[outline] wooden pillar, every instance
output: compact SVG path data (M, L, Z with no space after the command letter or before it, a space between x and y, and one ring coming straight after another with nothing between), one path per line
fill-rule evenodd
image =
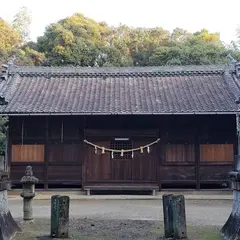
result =
M236 126L237 142L237 155L235 159L235 170L239 171L240 169L240 156L239 158L240 152L240 119L239 114L236 114Z
M82 189L84 188L85 180L85 165L86 159L87 153L86 155L87 150L86 147L87 147L85 143L83 141L84 140L86 136L85 135L86 124L87 118L85 115L83 118L83 135L82 142L83 142L82 145L83 143L82 152L83 150L82 157L83 155L82 162L82 179L81 181Z
M195 168L196 184L196 189L199 190L200 190L200 150L199 133L199 126L197 120L197 116L195 116L195 129L196 127L195 136L195 147L194 145L195 153Z
M157 173L157 178L159 187L159 191L163 190L162 189L162 179L161 175L162 159L163 161L162 156L162 148L161 143L158 143L156 147L157 151L156 155L157 163L156 169Z
M11 167L12 153L12 143L10 134L10 130L11 124L10 126L11 117L9 120L9 126L7 132L7 147L6 151L7 151L5 158L6 156L6 167L5 171L9 172L11 171Z
M45 123L44 132L45 132L44 137L44 189L48 189L48 171L49 159L48 155L49 157L49 118L47 115L45 119Z

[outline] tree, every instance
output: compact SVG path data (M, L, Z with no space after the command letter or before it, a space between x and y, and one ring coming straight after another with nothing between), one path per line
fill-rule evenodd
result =
M30 33L29 29L31 22L31 17L30 13L26 7L21 7L20 9L14 17L13 23L12 25L15 30L19 35L21 40L24 42L28 41L29 39L29 33Z
M158 48L150 58L150 64L153 65L195 65L210 64L214 64L223 63L227 61L226 57L229 51L225 47L223 44L212 42L207 42L200 38L194 37L182 42L173 42L170 46Z
M44 64L49 65L69 65L92 66L124 66L130 64L130 59L121 51L121 47L117 49L114 45L111 38L113 29L109 27L104 23L99 23L81 14L75 14L72 16L61 20L48 26L43 36L38 38L37 43L37 50L38 50L46 55L46 60Z
M188 32L189 31L179 28L175 28L171 34L170 39L173 41L183 41L187 39L187 38L191 38L193 34Z
M155 49L160 46L165 44L165 43L169 38L169 32L164 30L161 28L131 28L125 25L120 25L119 27L111 28L108 33L106 37L106 41L107 41L109 45L119 50L122 54L132 60L133 65L140 66L145 66L149 65L149 58L152 54Z
M70 64L86 66L93 66L98 55L97 43L98 45L102 44L101 34L105 27L99 25L98 23L90 19L85 17L81 14L74 14L73 16L62 20L54 24L49 25L46 29L44 36L38 38L37 42L38 50L42 52L46 53L46 65L63 65Z
M0 62L1 66L4 62L8 61L9 56L11 55L12 49L13 49L19 46L20 42L19 36L18 35L12 27L12 26L2 19L0 18L0 58Z
M20 35L19 34L12 26L2 19L0 19L0 40L1 38L0 45L0 64L4 63L2 62L7 62L10 57L14 55L16 60L15 61L16 64L21 65L39 65L43 64L45 57L44 53L39 53L36 48L36 44L31 43L33 42L25 43L24 43ZM35 49L32 48L34 47Z
M194 36L198 39L208 42L216 43L220 43L221 44L220 38L220 34L216 32L214 33L208 33L210 32L206 29L202 29L201 31L197 32L194 33Z
M81 14L75 14L72 16L61 20L56 23L51 24L47 27L43 36L38 38L35 49L34 50L45 54L46 58L43 64L48 65L69 65L92 66L139 66L160 65L205 64L209 64L222 63L226 61L226 55L230 52L239 57L237 50L223 45L220 39L219 33L210 33L206 28L194 33L190 33L184 29L176 28L171 33L159 27L153 28L135 28L123 25L112 27L103 22L99 23Z
M0 18L0 40L1 38L0 45L0 56L2 57L7 56L8 53L15 47L16 47L20 44L20 40L19 37L15 31L11 26L11 25L7 23L7 22Z

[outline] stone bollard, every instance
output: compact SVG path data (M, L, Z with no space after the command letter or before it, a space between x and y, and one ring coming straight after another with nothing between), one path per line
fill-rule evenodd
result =
M13 218L10 211L8 207L8 192L7 192L10 187L9 176L8 172L6 172L2 170L0 170L0 238L1 240L5 240L12 239L16 232L20 232L21 230L18 225Z
M173 212L173 226L174 238L177 239L185 239L187 238L186 223L185 203L185 200L183 195L178 195L173 197L173 202L172 200L173 206L172 204Z
M69 206L70 198L67 196L65 196L53 195L51 199L51 237L56 238L68 238L69 232Z
M28 166L26 167L25 176L22 177L21 182L23 185L21 196L23 199L23 218L25 221L32 220L33 220L33 214L32 205L32 201L35 196L35 185L38 181L38 179L34 176L33 175L32 167L30 166Z
M221 231L224 240L239 240L240 238L240 223L239 225L240 219L240 171L233 171L228 173L231 181L231 186L233 190L233 204L232 211L228 219L222 228Z
M175 196L176 195L163 195L163 206L164 222L164 226L165 238L168 239L187 239L186 222L185 204L185 200L183 195L179 195Z
M173 195L169 194L170 195L163 195L162 200L163 198L163 206L164 224L164 228L165 238L172 238L174 236L173 227L173 214L172 203L172 199Z

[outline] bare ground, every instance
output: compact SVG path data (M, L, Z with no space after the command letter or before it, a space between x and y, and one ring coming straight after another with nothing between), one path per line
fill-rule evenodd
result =
M79 240L144 240L158 240L162 239L163 233L163 220L162 205L161 201L157 200L93 200L91 201L72 201L70 204L70 223L69 227L70 239ZM221 240L220 229L227 219L231 211L232 201L205 201L186 201L187 229L189 240ZM48 240L50 232L50 201L34 201L34 213L35 219L33 222L23 223L20 219L22 212L22 203L14 201L9 203L13 216L17 219L23 231L14 238L14 240L31 240L35 239L44 240Z
M141 220L114 220L92 219L71 219L70 223L69 234L69 239L80 240L140 240L158 240L162 239L163 233L163 223L159 221ZM49 240L53 238L49 237L50 233L50 221L45 219L37 219L30 223L25 223L21 222L20 225L25 232L17 234L14 240ZM188 240L220 240L220 227L218 226L205 227L201 226L188 226Z

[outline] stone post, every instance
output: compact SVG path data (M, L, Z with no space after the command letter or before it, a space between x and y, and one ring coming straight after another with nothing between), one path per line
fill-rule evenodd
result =
M70 198L67 196L65 196L53 195L51 199L51 237L54 238L68 238L69 234L69 206Z
M173 197L172 205L173 213L173 226L174 238L177 239L185 239L187 238L186 221L185 203L185 199L183 195L178 195Z
M170 195L165 195L165 193L162 197L163 202L163 206L164 224L164 228L165 238L172 238L174 236L173 227L173 214L172 203L172 199L173 195L169 194Z
M186 221L185 204L185 200L183 195L174 195L168 194L170 195L163 195L163 205L164 221L164 225L165 239L187 239Z
M25 176L22 177L21 182L23 185L21 196L23 199L23 218L25 221L32 220L33 220L33 214L32 205L32 201L35 196L35 185L38 181L38 179L34 176L33 175L32 167L30 166L28 166L26 167Z
M7 192L10 187L9 176L8 172L6 172L2 170L0 170L0 240L7 240L12 238L16 233L16 232L20 232L21 230L13 218L10 211L8 207L8 194Z

